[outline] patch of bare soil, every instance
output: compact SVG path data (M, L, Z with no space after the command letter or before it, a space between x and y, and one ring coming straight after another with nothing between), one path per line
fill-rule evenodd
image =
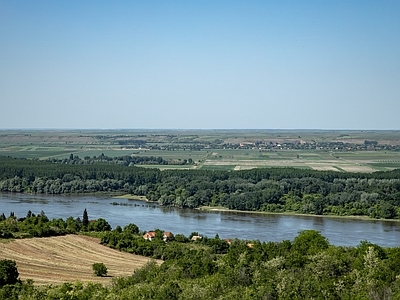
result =
M106 284L110 282L112 277L119 277L132 275L135 269L139 268L146 264L150 259L145 257L118 251L99 244L99 239L84 236L74 235L67 235L58 237L25 239L15 240L5 243L0 243L0 258L15 260L17 265L21 280L33 279L35 285L52 284L56 284L69 281L73 282L78 280L84 282L98 282ZM108 277L97 277L93 275L92 265L99 262L105 264L108 270Z

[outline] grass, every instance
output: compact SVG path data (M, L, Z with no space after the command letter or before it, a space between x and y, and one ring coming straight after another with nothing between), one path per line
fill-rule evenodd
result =
M126 194L127 195L116 196L113 198L125 199L132 200L149 201L145 196L140 196L136 195Z
M234 165L202 165L201 168L203 170L219 170L228 171L232 171L234 170L236 166Z
M146 168L157 168L161 170L176 169L193 169L194 167L194 165L155 165L151 164L153 165L137 165L135 166Z
M337 166L333 166L333 168L334 168L341 172L345 172L345 170Z

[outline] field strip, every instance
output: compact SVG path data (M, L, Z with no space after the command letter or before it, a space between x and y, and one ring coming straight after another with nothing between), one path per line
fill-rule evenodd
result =
M0 243L0 258L15 260L22 280L31 279L38 285L49 284L78 280L84 282L91 281L93 282L110 283L112 277L128 276L133 274L134 270L140 268L150 260L149 258L118 251L99 244L99 239L84 236L74 235L67 235L58 237L25 239L15 240L5 243ZM97 262L104 263L108 269L108 273L109 277L94 277L92 269L92 264Z
M276 160L243 160L239 159L233 160L228 159L224 160L216 160L208 159L202 164L205 166L232 166L234 170L242 170L254 168L267 167L292 167L305 168L307 167L316 170L325 170L352 172L361 172L370 173L376 170L370 166L365 165L363 161L356 161L345 159L334 160L330 159L316 160L292 159Z

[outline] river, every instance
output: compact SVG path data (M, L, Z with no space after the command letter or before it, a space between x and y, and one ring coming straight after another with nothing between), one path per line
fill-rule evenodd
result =
M105 218L114 229L118 224L122 227L130 223L134 223L142 230L148 231L158 228L175 234L180 233L187 236L196 231L202 235L213 237L217 234L222 238L235 238L265 241L272 241L293 240L300 230L314 229L319 231L328 239L331 244L346 246L357 246L361 240L365 240L386 247L395 247L400 246L400 222L394 221L368 220L325 217L302 216L271 214L254 214L233 212L202 211L191 209L184 209L161 207L155 204L125 199L118 199L105 196L62 196L0 193L0 212L7 216L13 211L17 217L25 217L29 209L36 215L43 210L50 219L55 218L82 217L83 211L86 207L90 219ZM113 201L123 205L112 205Z

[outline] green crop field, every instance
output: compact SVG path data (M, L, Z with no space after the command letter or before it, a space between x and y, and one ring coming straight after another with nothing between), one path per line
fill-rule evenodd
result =
M147 168L157 168L161 170L182 169L180 170L191 169L195 169L196 167L197 166L189 165L158 165L154 164L152 165L139 165L140 167Z

